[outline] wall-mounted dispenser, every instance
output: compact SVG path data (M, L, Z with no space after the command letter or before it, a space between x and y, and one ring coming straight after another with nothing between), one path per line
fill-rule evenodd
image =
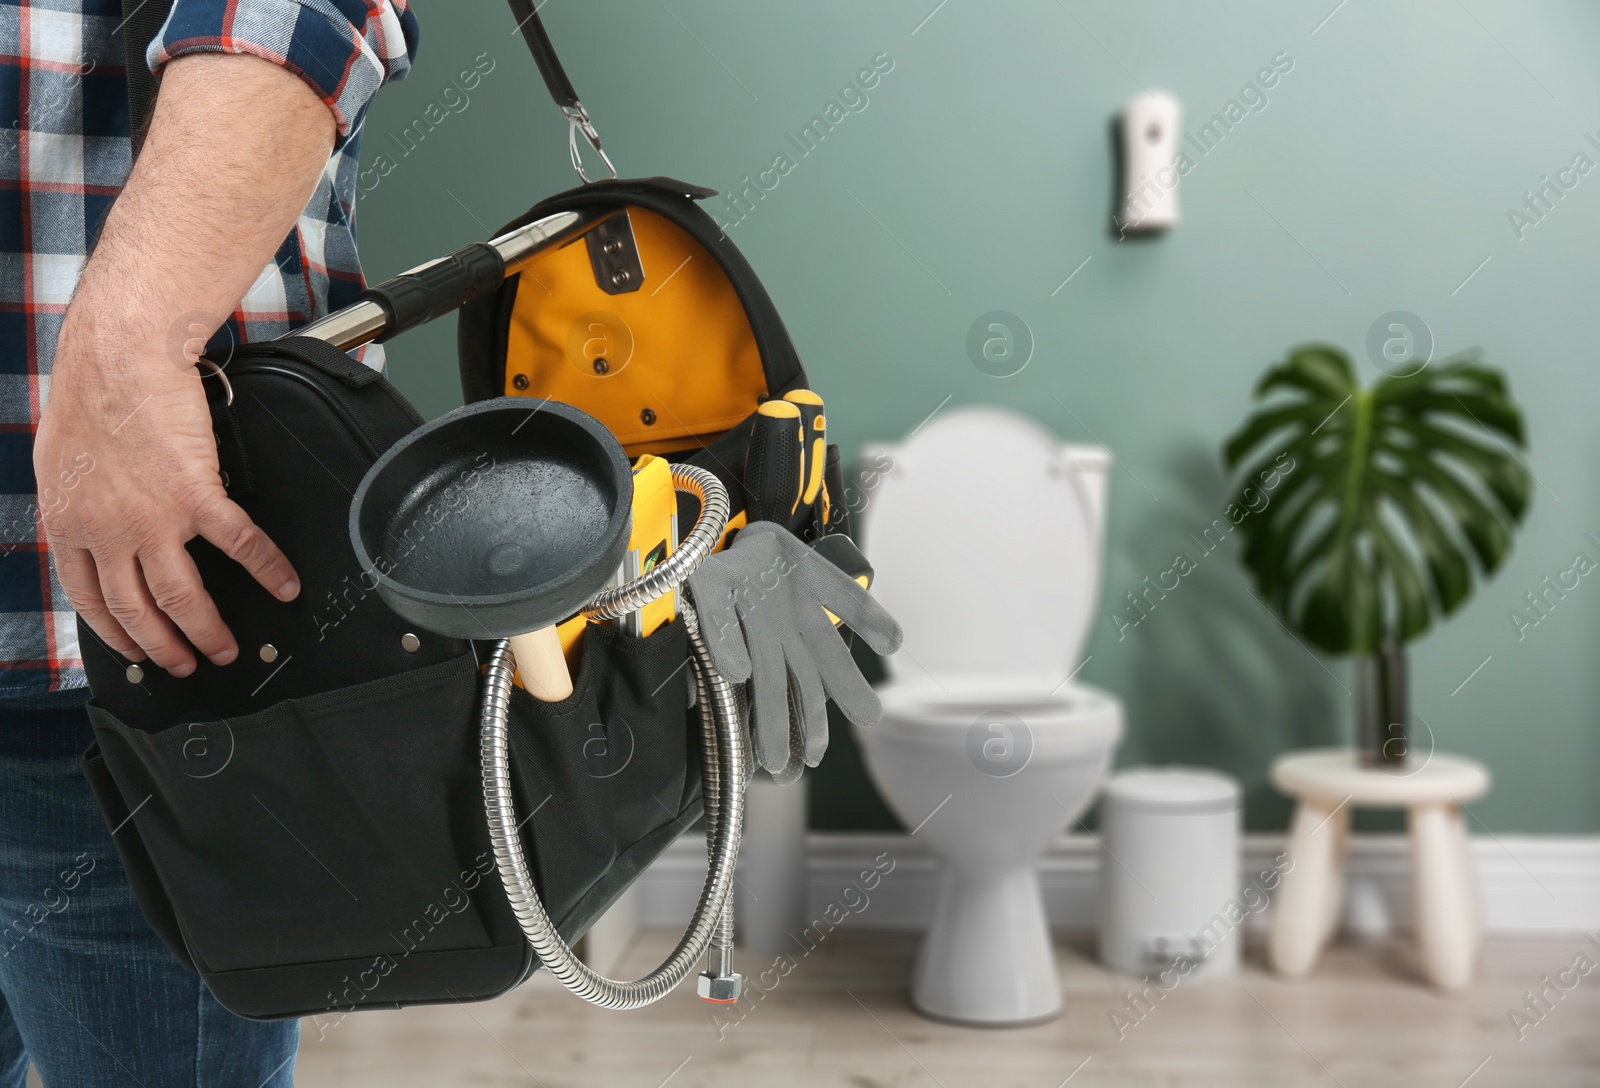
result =
M1120 119L1119 142L1121 155L1120 196L1116 220L1122 234L1150 234L1170 229L1179 223L1177 195L1178 175L1175 164L1181 117L1181 105L1175 97L1162 92L1138 94L1126 104Z

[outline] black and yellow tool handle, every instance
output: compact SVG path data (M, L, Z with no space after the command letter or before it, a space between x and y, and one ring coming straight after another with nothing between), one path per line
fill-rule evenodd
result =
M800 506L808 507L817 502L824 484L823 474L826 458L826 423L823 398L810 389L798 389L785 394L784 400L795 405L799 409L802 428L802 476L803 484L800 499Z
M802 419L799 407L786 400L768 400L760 406L755 416L744 469L748 521L768 520L787 526L799 507L803 483Z

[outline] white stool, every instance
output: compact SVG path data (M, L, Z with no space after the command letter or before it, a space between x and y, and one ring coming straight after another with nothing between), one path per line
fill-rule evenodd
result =
M1269 775L1274 786L1298 800L1289 836L1288 853L1294 867L1284 876L1273 910L1269 954L1273 970L1292 978L1308 975L1339 920L1351 806L1407 808L1411 843L1415 926L1424 971L1431 983L1449 990L1469 983L1482 936L1476 885L1459 804L1481 797L1491 785L1488 770L1474 760L1435 752L1413 764L1386 769L1361 765L1352 749L1315 749L1289 753L1276 759Z

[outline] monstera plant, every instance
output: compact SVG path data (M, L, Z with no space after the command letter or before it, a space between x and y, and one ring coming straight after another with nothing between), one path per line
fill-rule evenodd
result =
M1358 747L1371 762L1404 759L1407 714L1404 646L1461 606L1471 594L1475 572L1486 578L1504 562L1530 500L1530 474L1510 449L1525 445L1523 421L1501 374L1468 354L1362 386L1347 356L1335 347L1301 346L1263 375L1254 392L1261 406L1226 443L1223 456L1230 471L1249 465L1240 478L1244 508L1259 510L1240 521L1244 562L1263 602L1308 643L1330 653L1358 656ZM1278 484L1267 505L1259 505L1260 482L1276 470Z

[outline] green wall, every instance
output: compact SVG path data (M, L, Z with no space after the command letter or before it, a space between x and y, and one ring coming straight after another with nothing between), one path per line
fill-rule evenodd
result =
M623 173L672 175L729 192L788 152L795 165L731 232L778 302L848 458L866 441L901 437L942 404L999 403L1032 413L1068 440L1102 442L1114 451L1105 606L1165 567L1227 501L1216 449L1247 409L1252 381L1291 344L1316 338L1345 346L1371 376L1363 344L1378 315L1404 309L1426 320L1441 355L1475 345L1507 372L1531 422L1535 504L1509 565L1470 605L1414 649L1414 706L1441 748L1468 753L1491 765L1497 786L1474 810L1473 831L1580 833L1600 828L1594 720L1600 674L1600 583L1588 578L1520 640L1508 612L1580 550L1600 560L1595 412L1600 173L1583 178L1519 238L1507 213L1582 152L1600 164L1600 9L1585 4L1434 0L1394 4L1238 0L1200 5L1072 0L755 4L723 0L605 3L551 0L543 16ZM418 0L424 43L411 80L384 92L365 125L368 172L358 218L369 274L379 277L488 234L537 199L572 183L564 131L501 4ZM1228 543L1122 639L1103 607L1081 677L1123 696L1130 722L1120 761L1185 761L1223 766L1246 782L1252 827L1282 827L1287 808L1264 782L1268 761L1284 747L1341 741L1350 735L1349 666L1315 659L1252 600ZM1181 183L1183 226L1157 241L1119 242L1108 227L1114 177L1109 119L1142 85L1176 93L1193 132L1281 52L1294 66ZM812 782L818 827L889 826L839 721L832 751ZM451 321L391 345L392 374L430 415L458 404ZM965 349L969 325L994 309L1021 316L1037 344L1028 367L1004 379L979 371ZM894 66L823 142L802 157L787 140L882 53ZM399 137L434 102L446 115L420 143ZM451 82L476 65L487 72L465 96Z

